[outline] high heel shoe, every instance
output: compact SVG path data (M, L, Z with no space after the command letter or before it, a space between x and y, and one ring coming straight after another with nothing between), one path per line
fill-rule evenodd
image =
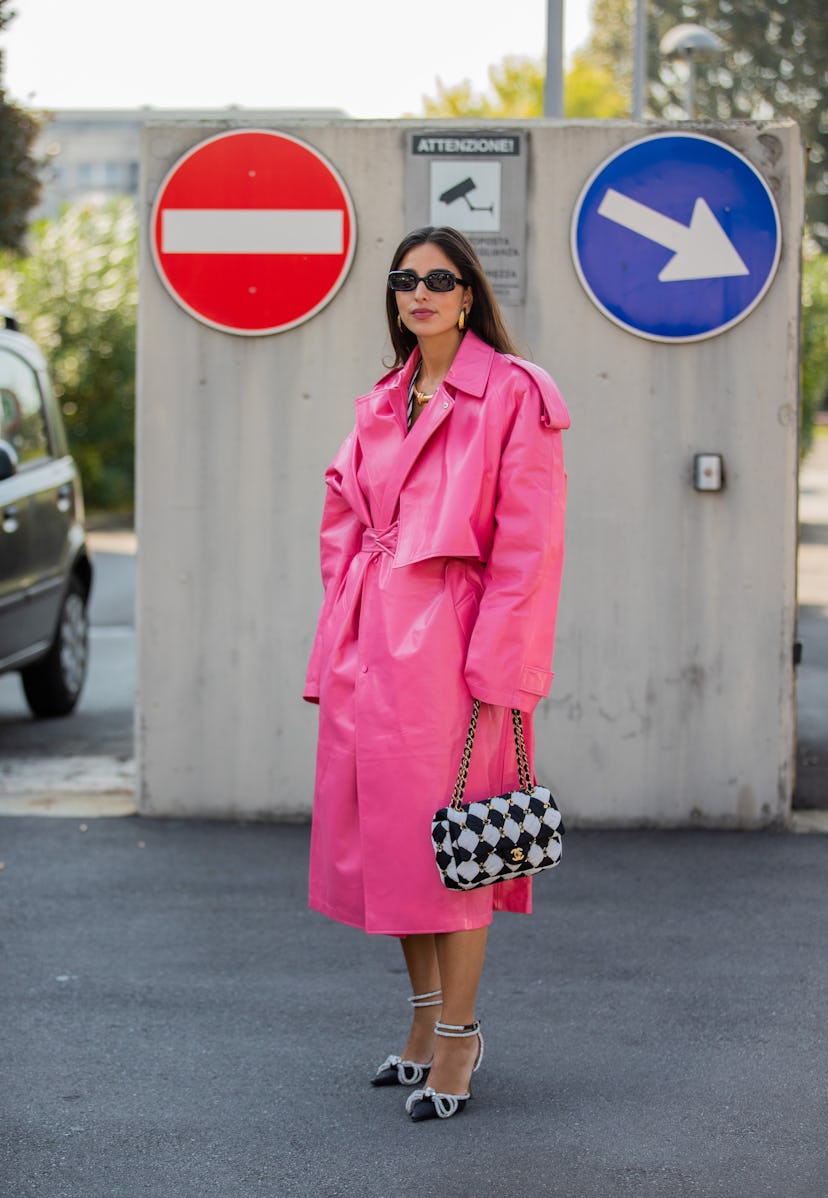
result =
M416 1085L424 1080L431 1066L431 1062L421 1063L403 1059L395 1055L391 1055L380 1066L371 1081L372 1085L378 1087L396 1085L410 1086ZM407 1001L415 1008L438 1006L442 1005L442 990L438 989L434 991L410 996Z
M428 1086L423 1089L415 1090L407 1099L405 1109L413 1121L422 1121L435 1118L447 1119L462 1111L471 1097L470 1089L462 1094L448 1094L438 1092ZM482 1062L484 1046L479 1020L467 1025L451 1025L438 1022L435 1026L435 1035L451 1038L463 1038L477 1036L479 1041L478 1054L471 1073L476 1072Z

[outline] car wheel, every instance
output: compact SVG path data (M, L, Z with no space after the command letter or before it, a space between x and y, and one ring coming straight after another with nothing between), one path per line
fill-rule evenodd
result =
M77 579L72 579L63 602L55 640L47 655L35 664L21 671L24 692L31 711L37 717L62 716L72 711L80 697L86 674L88 659L88 618L85 592Z

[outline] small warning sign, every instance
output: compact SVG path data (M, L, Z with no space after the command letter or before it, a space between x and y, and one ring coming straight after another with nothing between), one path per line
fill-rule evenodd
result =
M474 244L497 298L506 305L522 305L525 297L525 247L527 214L525 133L512 131L439 132L420 130L412 134L406 168L406 218L409 229L424 224L451 226L466 234Z

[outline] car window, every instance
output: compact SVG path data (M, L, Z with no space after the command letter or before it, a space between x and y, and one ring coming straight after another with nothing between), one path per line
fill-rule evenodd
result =
M16 354L0 347L0 438L10 443L16 451L20 466L49 455L48 435L43 400L35 372L25 361Z

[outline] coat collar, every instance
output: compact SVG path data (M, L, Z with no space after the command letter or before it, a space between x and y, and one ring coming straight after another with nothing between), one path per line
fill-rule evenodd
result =
M496 351L469 329L464 335L451 366L443 382L458 391L479 398L484 394ZM411 380L421 360L420 348L416 346L404 365L391 371L378 381L373 391L365 399L376 397L376 391L394 391L405 395L406 401Z
M494 348L481 340L475 333L470 330L465 333L451 367L444 381L449 385L470 395L480 398L484 394L495 353Z

